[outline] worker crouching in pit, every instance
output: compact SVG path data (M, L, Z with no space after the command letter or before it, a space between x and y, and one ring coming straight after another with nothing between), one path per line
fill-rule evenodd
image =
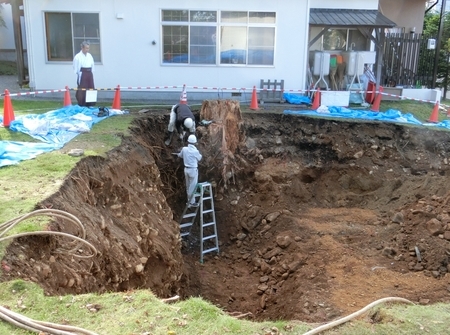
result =
M179 135L180 140L184 141L187 134L195 134L195 118L191 110L186 101L182 98L179 104L173 105L171 109L170 118L168 128L168 132L169 132L167 140L165 142L166 145L170 145L173 137L174 130L176 129Z

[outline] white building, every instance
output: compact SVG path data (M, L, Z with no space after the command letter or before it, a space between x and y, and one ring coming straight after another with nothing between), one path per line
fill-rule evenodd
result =
M119 85L123 87L165 87L185 85L194 89L200 96L205 92L221 93L225 99L231 94L231 90L250 89L254 86L259 86L260 80L284 80L285 89L304 90L308 85L309 50L325 50L324 37L332 30L344 31L341 35L346 49L353 47L357 50L374 49L380 35L383 31L396 25L378 10L383 2L390 6L394 3L404 5L404 0L362 0L271 0L223 1L211 0L207 2L176 0L164 3L155 1L81 0L76 1L52 0L10 0L11 4L23 9L23 29L26 35L25 46L30 89L54 89L75 86L75 76L72 69L72 58L79 50L80 41L88 40L96 63L94 76L96 88L111 89ZM0 50L11 48L11 37L4 41L0 38ZM415 4L420 3L424 6L425 0L412 0Z

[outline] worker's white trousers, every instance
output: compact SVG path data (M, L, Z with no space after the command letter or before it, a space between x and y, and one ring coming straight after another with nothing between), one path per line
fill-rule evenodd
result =
M168 130L169 132L173 132L175 130L175 126L177 115L173 110L173 107L172 110L170 114L169 124L168 126Z
M194 192L196 186L198 182L198 168L187 168L185 167L184 171L185 175L186 187L188 203L191 196ZM195 197L192 197L191 201L190 202L191 204L195 203Z

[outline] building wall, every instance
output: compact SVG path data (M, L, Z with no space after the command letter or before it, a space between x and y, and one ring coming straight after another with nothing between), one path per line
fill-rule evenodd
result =
M339 8L358 9L362 9L369 10L378 9L378 0L362 0L364 1L358 0L310 0L310 8L328 8L332 9ZM386 0L391 1L393 0Z
M380 0L379 9L381 13L393 21L397 24L398 28L403 28L403 32L410 33L413 29L417 33L422 33L423 28L426 0Z
M131 0L126 1L118 0L102 1L80 0L76 2L55 0L24 0L24 6L28 39L30 82L30 87L37 89L54 89L75 86L76 79L70 62L48 62L46 58L44 11L57 11L96 12L100 13L100 33L102 53L102 64L96 64L94 76L96 88L112 88L118 85L134 87L139 86L164 86L181 85L205 87L246 88L258 87L260 80L285 80L285 86L294 89L305 88L309 10L309 0L299 0L290 2L283 0L269 0L225 1L211 0L191 8L193 2L174 0L165 3L153 1ZM249 10L276 11L277 26L275 41L275 54L274 67L215 66L187 66L172 64L162 64L160 13L160 9ZM117 18L117 14L121 14L123 18ZM156 41L156 45L152 45L152 40Z

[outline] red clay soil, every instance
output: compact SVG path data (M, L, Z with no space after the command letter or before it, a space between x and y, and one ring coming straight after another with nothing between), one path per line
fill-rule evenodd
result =
M105 157L85 157L69 174L58 192L41 202L37 207L61 209L77 216L86 227L88 241L98 249L99 254L93 259L80 259L56 251L69 242L58 237L40 237L20 238L11 244L3 260L12 270L2 274L2 280L21 278L38 282L49 295L148 288L163 299L179 293L182 297L201 296L233 314L246 313L255 320L295 319L311 322L321 322L351 313L377 299L392 296L402 297L421 304L450 301L450 246L449 179L450 133L389 123L331 120L283 114L269 110L241 114L238 102L205 102L202 110L196 112L198 119L215 120L207 126L198 126L199 149L204 156L199 168L201 181L210 181L214 187L214 201L221 253L208 253L200 264L198 236L195 229L187 240L180 239L178 221L186 203L182 164L171 154L180 150L181 142L174 140L170 147L164 145L168 110L137 114L131 135ZM75 232L73 225L54 218L48 229Z

